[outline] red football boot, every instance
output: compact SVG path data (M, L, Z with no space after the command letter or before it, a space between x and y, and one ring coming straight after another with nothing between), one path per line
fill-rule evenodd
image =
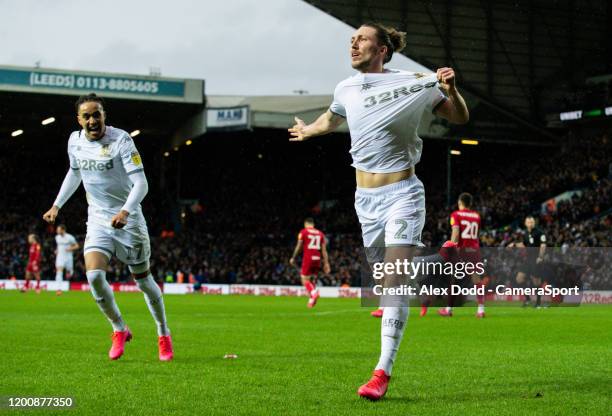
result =
M438 315L445 317L452 317L452 311L453 310L449 311L445 308L440 308L438 311Z
M159 357L160 361L169 361L173 359L173 350L172 343L170 335L166 336L159 336L158 341L159 353Z
M385 394L387 390L390 377L385 374L384 370L380 369L374 371L373 375L369 381L358 389L358 395L367 399L375 401L381 399Z
M125 331L114 331L112 335L112 345L109 351L109 358L112 360L117 360L123 355L124 351L125 343L130 341L132 339L132 335L129 329L127 327Z
M316 290L314 295L311 295L310 299L308 303L308 308L313 308L316 304L320 295L318 290Z
M378 318L382 318L383 314L383 310L382 307L371 312L371 316L374 317Z
M484 311L482 312L477 312L476 317L480 319L485 318L485 313Z
M420 317L424 317L427 313L428 309L428 307L424 305L421 306Z

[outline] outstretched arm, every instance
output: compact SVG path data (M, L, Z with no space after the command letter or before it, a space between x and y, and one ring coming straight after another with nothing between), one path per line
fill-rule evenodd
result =
M440 82L440 86L446 93L448 98L435 112L436 115L445 119L454 124L466 124L469 120L469 112L465 101L457 89L455 81L455 74L453 68L441 68L437 70L437 77Z
M327 134L333 131L344 122L344 118L328 110L317 118L313 123L306 125L303 120L295 117L296 124L288 130L291 136L290 141L304 141L316 136Z

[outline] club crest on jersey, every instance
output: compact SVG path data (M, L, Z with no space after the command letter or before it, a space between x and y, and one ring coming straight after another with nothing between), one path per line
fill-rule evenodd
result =
M141 158L138 152L132 152L131 155L131 159L134 164L135 165L137 166L141 164L142 163Z
M106 145L102 145L100 152L100 156L103 157L110 157L111 154L110 149L108 144L104 144Z
M372 85L368 83L364 83L362 86L360 91L363 92L368 90L373 87L372 86Z

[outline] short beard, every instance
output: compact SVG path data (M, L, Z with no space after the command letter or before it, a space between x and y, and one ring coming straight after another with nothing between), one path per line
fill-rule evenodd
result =
M352 62L352 68L361 72L363 72L369 68L371 64L371 60L366 60L368 61L362 61L356 64L353 64Z

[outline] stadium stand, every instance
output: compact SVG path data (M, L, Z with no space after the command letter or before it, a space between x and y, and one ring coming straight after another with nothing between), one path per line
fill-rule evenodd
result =
M154 160L155 146L138 141L151 187L143 207L152 237L152 266L159 280L176 281L180 276L185 281L276 284L298 284L300 275L287 262L303 216L314 215L318 226L328 234L332 275L321 279L324 285L358 285L361 250L361 239L352 204L354 181L346 156L346 141L342 134L297 148L288 144L282 131L256 130L231 137L213 135L187 154L176 155L179 165L163 168L146 160ZM519 238L523 216L536 213L553 246L611 246L612 194L610 163L611 145L608 132L595 137L569 137L562 149L547 148L531 154L524 148L526 155L489 170L485 162L470 170L466 168L454 177L453 190L472 192L477 198L477 208L483 218L482 245L503 246ZM66 168L64 149L59 148L50 153L37 153L37 146L23 147L20 154L27 154L27 164L4 151L0 157L0 171L10 192L0 203L0 275L22 278L27 255L26 235L34 231L43 237L43 277L53 277L53 228L45 225L39 217L53 199ZM428 199L428 217L423 241L434 248L447 239L450 233L448 219L451 208L444 205L440 193L430 192ZM61 219L81 242L84 238L86 211L84 194L78 192L61 213ZM422 162L417 173L425 182L436 183L439 176L435 163ZM557 202L555 211L542 210L542 203L566 191L577 191L568 200ZM126 268L113 262L108 278L117 282L128 277ZM177 169L180 183L162 186L163 169ZM79 258L76 265L76 279L84 279L83 261ZM175 202L174 193L194 203L180 205ZM427 142L424 152L437 152L437 143ZM44 177L39 171L45 165ZM48 160L63 160L57 164ZM312 165L321 159L321 165Z

